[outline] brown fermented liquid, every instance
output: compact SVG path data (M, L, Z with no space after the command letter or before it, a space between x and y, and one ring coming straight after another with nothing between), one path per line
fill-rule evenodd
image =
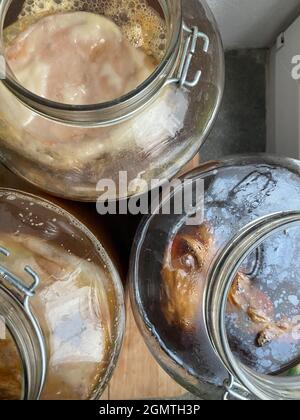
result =
M112 239L111 232L111 219L101 217L97 212L95 203L82 203L65 200L55 197L53 197L33 186L26 181L14 174L9 170L0 164L0 188L15 189L29 193L45 199L58 206L70 213L88 228L97 238L103 246L116 266L121 276L122 280L124 280L126 275L126 267L122 260L122 255L120 255L120 250L118 246L118 238L114 238L114 242Z
M129 41L118 25L105 16L89 12L75 11L73 12L34 16L35 23L30 23L31 17L21 18L18 24L7 29L7 38L8 44L5 51L5 57L10 68L19 82L23 87L41 97L60 103L76 105L87 105L106 102L119 98L135 89L145 81L153 72L156 66L153 56L144 51L144 44L138 39ZM41 122L37 127L33 120L31 124L35 130L42 129ZM143 37L137 29L137 36ZM74 130L72 136L77 135ZM66 137L60 132L60 136Z
M23 8L20 14L20 19L26 16L31 16L35 14L46 12L62 12L66 10L80 10L92 12L96 14L102 15L113 20L120 28L132 45L140 47L150 55L156 58L157 62L161 60L166 48L167 36L166 23L158 1L136 0L99 0L91 2L88 0L62 0L58 1L48 0L42 2L43 8L39 0L34 1L28 0L24 2Z
M91 248L85 258L80 257L56 243L29 235L15 232L3 233L1 225L0 245L9 251L11 255L4 263L7 268L25 282L27 278L24 274L24 266L29 265L40 277L41 281L34 297L30 299L30 304L43 332L47 347L47 376L41 399L50 399L85 400L91 398L97 389L97 384L103 380L110 362L115 336L116 298L113 288L107 291L108 275L104 269L94 263L97 259ZM17 369L19 358L14 349L15 345L11 337L0 339L0 366L6 361L6 366L1 366L0 387L0 399L20 399L18 378L22 376ZM39 213L35 204L30 209L32 220L36 221ZM61 220L56 227L56 235L60 236ZM25 208L20 207L22 214L26 219ZM49 220L37 224L46 226ZM55 221L51 226L54 232Z
M161 60L166 51L168 38L167 27L162 10L157 0L98 0L94 1L84 0L47 0L43 1L35 0L14 1L9 10L5 22L6 29L5 34L6 38L9 43L21 32L25 30L29 25L48 15L59 13L63 13L79 11L84 11L104 16L113 21L121 30L123 34L134 47L140 48L150 56L154 58L157 63Z
M22 390L22 369L20 357L19 353L10 334L6 328L5 335L5 339L1 336L0 343L0 400L15 400L20 399Z

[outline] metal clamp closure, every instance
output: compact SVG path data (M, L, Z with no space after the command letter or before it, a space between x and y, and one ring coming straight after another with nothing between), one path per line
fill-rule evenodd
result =
M229 379L225 380L223 385L226 391L223 396L223 400L228 401L232 398L237 399L235 400L248 401L249 399L249 391L239 383L238 383L232 375L231 376L230 374Z
M183 26L183 30L189 34L185 42L181 60L177 74L175 78L168 80L167 84L178 83L181 87L185 87L192 88L198 85L202 75L202 71L198 70L195 75L193 80L189 81L187 80L190 67L194 56L196 52L198 40L201 39L204 41L203 47L203 51L207 54L209 48L210 42L209 37L204 33L199 31L197 26L190 28L184 23Z
M11 285L17 289L17 290L25 295L25 300L29 298L34 296L36 288L37 288L40 282L40 279L36 272L34 272L30 266L25 266L24 269L25 272L30 275L33 280L32 284L29 287L24 284L23 281L9 271L4 266L0 265L0 276ZM10 256L10 252L6 249L0 246L0 253L8 258Z
M29 266L25 266L24 271L32 278L32 283L28 286L19 278L14 274L9 271L6 267L0 264L0 281L2 277L4 288L7 289L7 285L11 286L22 295L16 298L23 307L25 312L28 317L34 332L38 345L37 352L39 365L39 375L36 387L35 395L38 400L43 389L46 377L47 365L47 357L46 346L44 336L38 320L34 315L29 304L29 299L35 295L36 289L40 283L40 279L37 273ZM6 257L10 257L10 252L6 249L0 246L0 253ZM28 390L26 388L24 398L28 399Z

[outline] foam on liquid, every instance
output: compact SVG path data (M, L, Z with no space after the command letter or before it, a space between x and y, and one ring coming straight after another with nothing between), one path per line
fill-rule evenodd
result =
M38 1L26 0L16 22L5 30L6 54L7 61L15 76L24 87L37 95L61 103L79 105L105 102L118 98L131 91L141 84L150 76L165 53L166 41L166 27L163 18L143 0L136 1L118 0L101 1L55 0Z
M167 29L165 20L153 8L149 6L147 0L25 0L22 11L19 16L20 19L41 14L50 14L59 12L76 11L86 11L103 15L113 20L120 28L125 36L133 46L143 49L147 54L152 56L159 62L163 57L165 53L167 44Z

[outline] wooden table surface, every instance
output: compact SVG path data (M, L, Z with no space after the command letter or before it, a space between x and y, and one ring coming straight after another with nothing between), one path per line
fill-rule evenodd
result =
M125 339L119 362L113 376L111 381L102 397L105 400L121 400L161 398L172 398L182 396L187 392L165 373L164 371L153 358L145 344L141 335L136 325L130 304L129 294L127 290L126 296L127 320ZM186 172L198 166L200 160L198 156L182 171Z
M120 358L118 364L111 381L102 397L102 400L127 400L165 398L177 397L183 395L187 392L167 375L154 359L147 348L137 327L134 318L130 305L130 300L127 292L127 322L125 338Z

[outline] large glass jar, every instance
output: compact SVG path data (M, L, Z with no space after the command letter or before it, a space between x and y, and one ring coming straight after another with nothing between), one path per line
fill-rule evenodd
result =
M0 188L0 400L32 399L99 399L114 369L120 349L124 330L124 305L121 281L114 263L100 242L84 225L63 209L37 196L6 188Z
M193 206L187 206L184 214L174 210L175 191L170 197L171 214L161 214L161 208L145 219L138 231L132 256L130 275L132 304L137 322L148 346L158 361L172 377L189 390L204 399L300 399L299 363L300 347L299 241L300 237L300 162L288 159L261 155L250 157L234 157L223 161L209 162L186 176L194 187L188 190L193 199ZM197 219L193 215L197 209Z
M163 17L166 27L166 53L153 74L139 87L122 97L107 103L84 105L70 105L54 102L38 96L27 90L17 81L7 62L5 79L0 83L0 125L1 159L6 166L35 185L55 195L82 201L94 201L98 198L97 185L101 179L111 179L117 184L117 192L108 198L122 198L146 191L151 179L170 179L196 154L211 128L221 102L224 80L224 67L223 50L215 21L205 1L193 0L186 2L170 0L159 0L149 2ZM10 29L12 23L18 26L18 22L28 10L40 10L32 6L33 2L26 2L25 12L21 12L24 1L2 0L0 4L0 22L1 30L0 49L4 58L6 45L14 38L14 31ZM37 2L44 13L80 10L94 12L97 2L63 1ZM138 179L140 183L133 182L125 193L118 193L119 175L123 171L127 171L128 184ZM122 0L125 14L129 1Z

